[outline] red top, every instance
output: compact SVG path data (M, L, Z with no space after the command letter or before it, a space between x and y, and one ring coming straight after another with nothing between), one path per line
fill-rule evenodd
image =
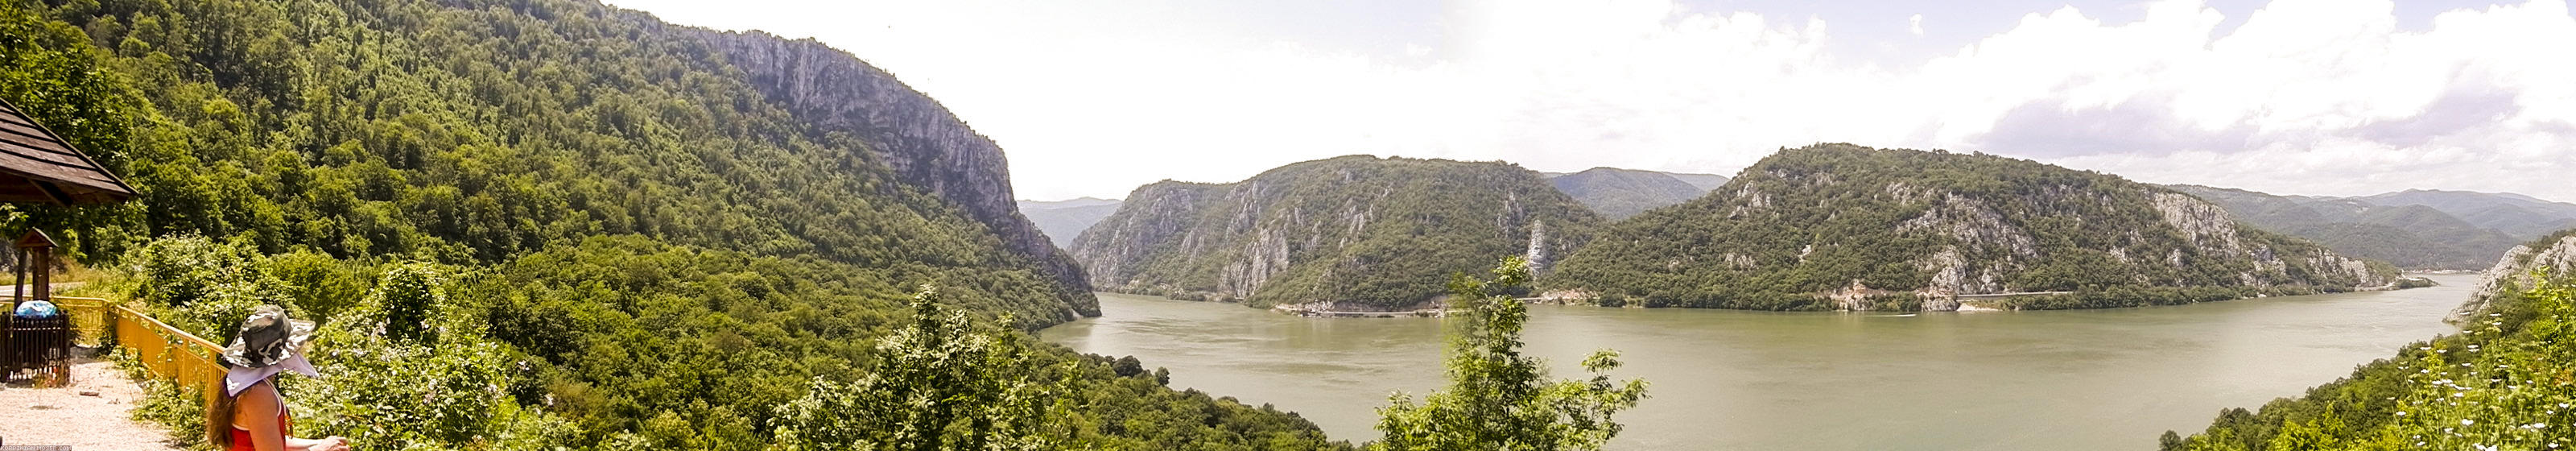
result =
M252 440L251 431L245 429L238 425L234 425L230 433L232 439L231 446L227 451L257 451ZM292 436L290 418L281 400L277 422L281 438Z

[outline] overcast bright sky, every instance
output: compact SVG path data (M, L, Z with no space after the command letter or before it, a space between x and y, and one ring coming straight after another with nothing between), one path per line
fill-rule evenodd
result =
M1777 149L1822 142L1993 153L2118 174L2140 181L2236 187L2283 194L2359 195L2415 188L2514 192L2576 202L2576 19L2562 0L2517 2L2324 0L2225 1L1990 1L1962 7L1903 1L1261 1L1029 1L609 0L676 23L814 38L869 61L937 99L1006 150L1020 198L1123 197L1136 186L1164 179L1231 182L1286 163L1350 154L1512 161L1541 171L1573 171L1596 166L1732 174Z

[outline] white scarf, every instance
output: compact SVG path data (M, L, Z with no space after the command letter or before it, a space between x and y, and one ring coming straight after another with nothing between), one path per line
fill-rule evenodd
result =
M256 368L238 367L229 369L225 376L225 387L227 396L238 396L238 393L281 372L290 370L308 377L318 377L318 373L301 354L297 353L268 366Z

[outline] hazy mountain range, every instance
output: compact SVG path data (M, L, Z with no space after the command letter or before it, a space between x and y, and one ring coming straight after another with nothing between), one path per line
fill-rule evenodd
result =
M2176 189L2219 204L2240 220L2276 232L2307 238L2349 255L2382 260L2406 269L2486 269L2515 244L2561 229L2576 226L2576 204L2553 202L2516 194L2429 190L2412 190L2360 197L2284 196L2243 190L2190 185L2171 185Z
M1684 202L1701 196L1727 181L1729 177L1712 174L1683 174L1627 169L1598 167L1575 173L1545 173L1553 186L1605 217L1612 220L1623 219L1652 209Z
M1119 200L1084 197L1069 200L1046 201L1020 200L1016 202L1021 213L1034 224L1059 248L1069 247L1075 238L1085 229L1116 212L1123 202Z

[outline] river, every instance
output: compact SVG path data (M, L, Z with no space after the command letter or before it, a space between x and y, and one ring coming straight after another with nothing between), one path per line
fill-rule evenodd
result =
M1618 349L1627 365L1614 375L1645 378L1652 384L1647 401L1617 418L1628 427L1612 446L1622 450L2150 450L2163 430L2198 431L2226 407L2249 408L2346 375L2356 365L2392 355L2399 346L2455 331L2439 319L2464 299L2476 275L2433 275L2442 286L2411 290L2254 299L2180 306L2071 311L1895 314L1789 313L1686 309L1633 309L1534 305L1524 336L1530 354L1551 359L1554 378L1580 377L1579 358L1597 348ZM1042 338L1086 353L1134 357L1171 370L1171 385L1299 412L1337 438L1360 442L1376 439L1374 410L1396 389L1419 395L1441 385L1441 318L1303 318L1232 305L1100 292L1104 315L1045 329Z

